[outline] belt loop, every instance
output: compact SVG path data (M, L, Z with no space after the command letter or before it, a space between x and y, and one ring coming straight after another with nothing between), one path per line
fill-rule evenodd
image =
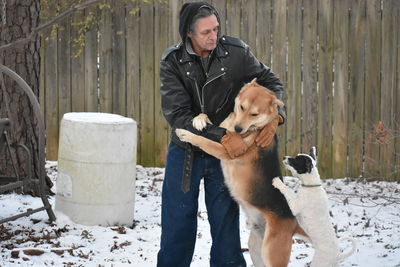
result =
M194 153L192 145L190 143L186 143L185 153L185 157L183 167L182 187L182 191L185 193L189 192L190 190L191 181L191 177L193 161Z

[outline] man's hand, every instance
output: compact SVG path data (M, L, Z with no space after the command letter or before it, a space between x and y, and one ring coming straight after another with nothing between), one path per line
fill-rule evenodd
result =
M243 137L239 134L234 132L227 131L226 133L227 134L222 137L221 142L227 152L232 159L237 157L243 154L247 151L248 147L247 145L242 138Z
M275 118L270 122L262 128L255 141L256 145L263 148L268 147L272 142L277 129L278 125L283 119L279 116Z

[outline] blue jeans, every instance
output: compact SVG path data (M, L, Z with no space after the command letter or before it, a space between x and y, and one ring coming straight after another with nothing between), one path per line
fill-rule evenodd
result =
M239 231L239 207L231 197L229 192L224 183L224 179L219 160L203 153L195 153L192 170L190 189L186 194L182 190L183 167L185 150L173 143L169 144L162 194L162 209L161 224L162 228L160 250L158 254L157 267L185 267L190 266L194 250L196 238L199 188L201 179L204 178L205 194L205 199L212 239L212 244L210 256L210 266L247 266L241 251Z

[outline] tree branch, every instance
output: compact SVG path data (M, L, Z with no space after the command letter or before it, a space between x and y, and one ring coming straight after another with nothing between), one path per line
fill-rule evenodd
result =
M82 10L88 7L103 1L105 0L89 0L83 3L77 4L66 10L59 15L49 21L48 22L38 26L26 37L5 45L1 46L0 47L0 51L19 44L25 43L29 41L35 37L39 32L48 28L54 24L62 20L66 17L79 10Z

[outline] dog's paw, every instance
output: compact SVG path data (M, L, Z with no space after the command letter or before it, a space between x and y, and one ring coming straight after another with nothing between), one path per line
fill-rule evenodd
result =
M207 115L203 113L200 113L199 115L194 118L192 124L194 128L200 131L204 129L208 123L212 124Z
M283 183L280 179L279 177L275 177L272 182L272 184L275 188L279 189L283 184Z
M194 134L184 129L176 129L175 131L179 139L184 142L190 142L191 138L193 135Z

